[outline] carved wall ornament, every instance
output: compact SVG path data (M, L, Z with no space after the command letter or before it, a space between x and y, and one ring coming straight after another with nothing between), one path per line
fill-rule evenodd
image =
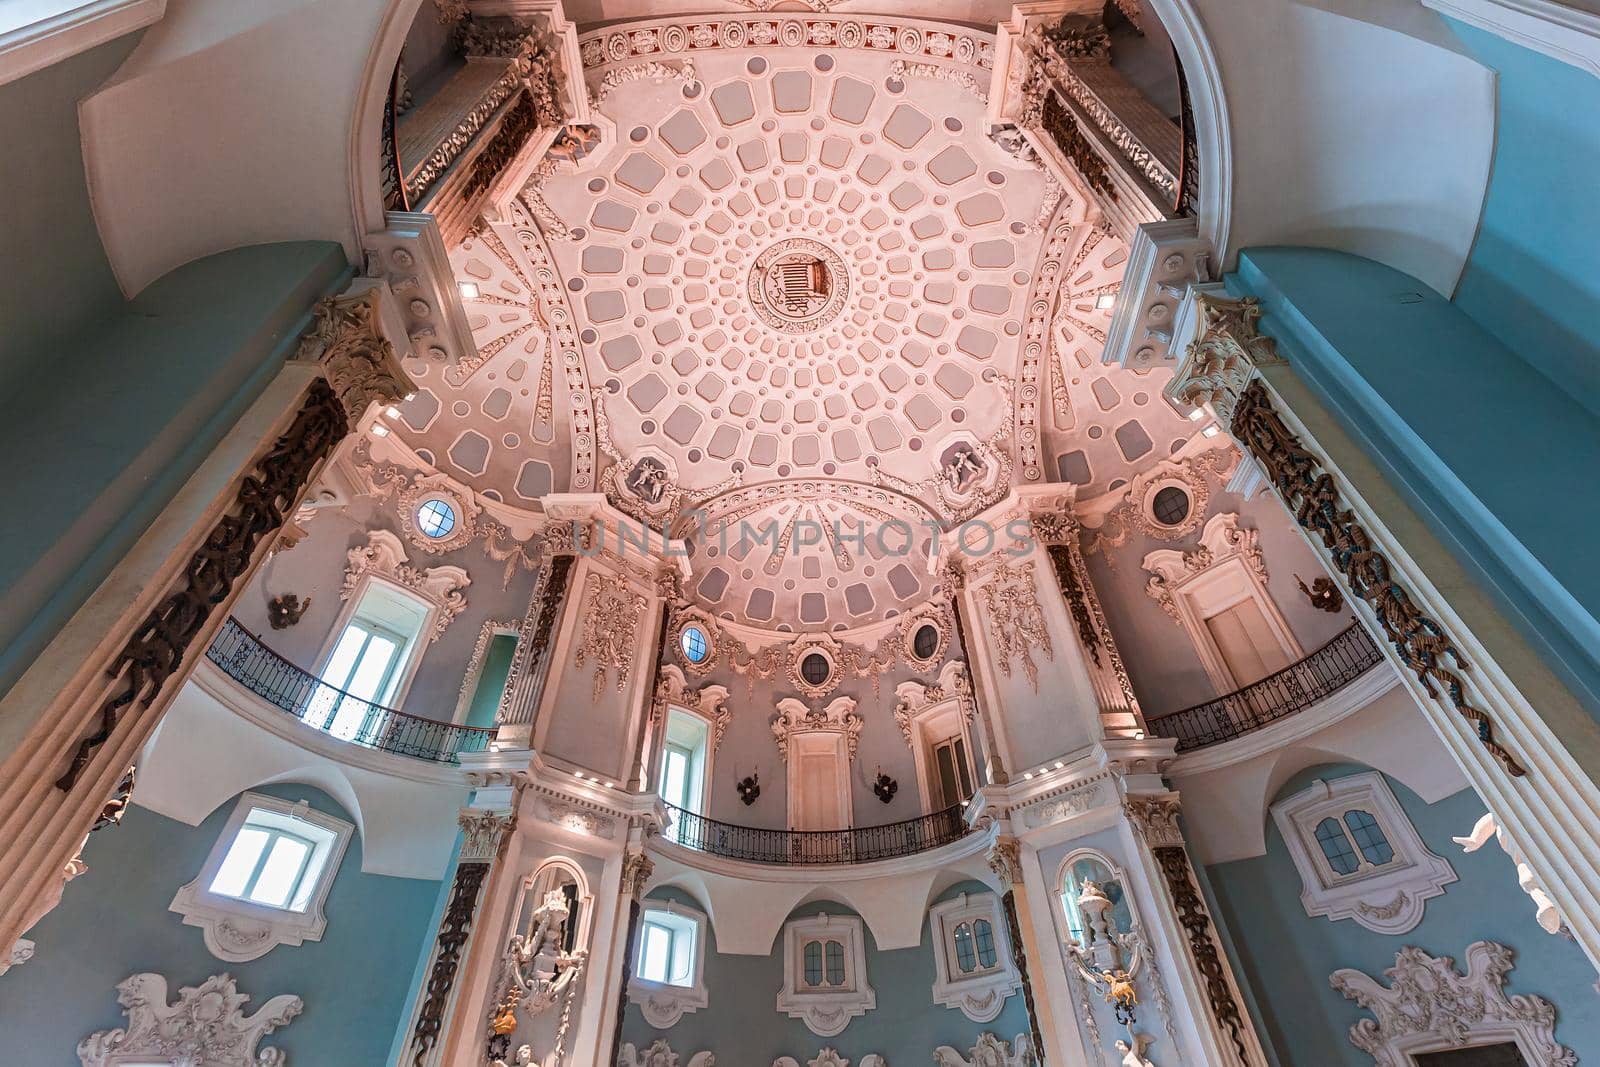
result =
M1256 369L1260 367L1285 364L1272 337L1260 333L1257 327L1263 313L1256 298L1237 300L1200 293L1196 298L1201 321L1200 335L1189 347L1179 369L1165 392L1184 406L1208 407L1221 425L1228 426L1234 419L1236 406Z
M804 1062L806 1067L850 1067L851 1061L843 1057L831 1047L824 1047L812 1058ZM888 1067L888 1063L884 1056L877 1054L866 1054L860 1061L858 1067ZM772 1067L801 1067L800 1061L790 1056L781 1056L773 1061Z
M1337 614L1344 609L1344 598L1337 586L1327 576L1317 576L1309 588L1297 573L1295 579L1300 590L1306 597L1312 607L1330 614Z
M715 618L707 612L693 606L679 606L674 611L668 625L667 642L674 656L688 674L699 676L707 675L723 658L728 648L723 638L723 633ZM706 648L703 658L697 662L691 659L684 651L684 630L692 626L699 630L705 642Z
M580 669L592 660L594 667L593 699L598 702L606 686L608 671L615 671L617 692L625 689L636 652L639 623L645 616L647 598L633 588L625 578L594 569L586 580L586 594L580 636L575 652L574 665Z
M1105 802L1105 793L1100 783L1094 783L1076 789L1040 804L1030 806L1022 812L1021 818L1026 828L1033 829L1064 821L1100 806Z
M596 111L617 88L634 81L649 80L658 82L679 81L687 85L699 79L692 59L685 59L680 62L672 63L655 60L638 61L608 68L597 84L590 86L591 109ZM570 230L563 221L556 230L545 229L542 213L540 219L541 228L553 236L570 237ZM548 210L540 194L538 206L530 204L537 213L539 205ZM524 199L528 198L530 190L524 190Z
M1525 775L1525 768L1498 740L1492 715L1469 702L1464 681L1457 672L1470 666L1445 628L1421 609L1395 575L1386 556L1374 547L1373 539L1345 503L1339 485L1321 458L1306 449L1278 414L1263 383L1254 380L1244 390L1232 419L1231 432L1261 463L1275 489L1300 525L1320 540L1349 591L1367 603L1402 662L1413 671L1422 688L1431 698L1470 721L1480 742L1513 778Z
M497 856L504 838L515 826L515 814L484 809L465 808L458 814L458 824L463 834L460 852L460 862L490 862Z
M396 355L393 344L385 338L379 324L378 302L381 289L375 288L356 296L331 296L314 305L312 328L300 339L295 359L322 363L327 380L344 411L347 423L353 426L374 403L387 403L409 397L416 389Z
M698 713L709 720L712 752L719 749L732 716L727 704L729 692L725 686L710 683L697 688L690 687L682 670L671 664L663 664L658 673L652 709L652 721L658 725L664 722L669 706L679 706Z
M1135 795L1125 798L1124 811L1138 834L1150 848L1172 847L1183 848L1184 842L1178 820L1180 805L1175 797Z
M900 683L895 690L897 700L893 710L893 715L908 745L915 749L914 722L920 712L927 708L953 699L958 701L963 722L970 727L976 715L976 704L965 663L950 661L942 668L937 684L927 684L912 680Z
M312 599L309 595L302 601L297 595L291 593L272 598L268 604L268 616L271 629L281 630L297 625L312 603Z
M1077 625L1080 641L1098 667L1101 663L1099 634L1091 615L1085 594L1085 583L1074 565L1072 547L1066 544L1049 544L1047 550L1061 592Z
M157 1059L182 1064L204 1064L208 1067L283 1067L287 1060L281 1048L260 1048L260 1041L301 1014L304 1005L300 997L285 993L270 998L261 1008L247 1015L245 1005L253 998L238 991L235 981L227 974L209 977L198 986L180 988L177 1001L168 1004L168 980L160 974L144 972L132 975L118 985L118 1001L127 1017L127 1026L95 1033L81 1040L77 1049L83 1067L107 1067L116 1064Z
M933 1059L937 1067L1036 1067L1039 1063L1030 1035L1024 1033L1016 1035L1012 1042L1007 1042L991 1032L982 1032L974 1046L964 1055L949 1045L941 1045L934 1050Z
M790 738L796 733L811 732L835 733L843 735L846 740L849 759L853 761L856 755L860 731L864 725L864 719L855 713L856 703L851 697L840 696L821 709L808 708L804 703L793 698L786 698L777 702L778 716L770 726L782 756L787 761Z
M430 605L432 625L425 635L427 641L436 640L468 604L463 589L470 585L470 578L464 569L456 566L440 566L420 570L409 564L405 549L398 536L387 530L368 531L368 545L349 550L344 578L340 593L341 600L349 601L362 586L363 579L370 575L380 576L408 589Z
M954 631L953 611L948 600L940 597L901 616L898 632L901 653L907 663L923 667L929 667L942 661L950 647ZM926 656L919 655L915 646L919 636L926 627L931 627L936 639L932 649Z
M479 528L482 511L474 492L442 473L414 472L392 463L373 461L368 441L363 441L351 456L358 475L376 500L394 500L397 521L405 538L417 547L432 555L441 555L463 549L482 533ZM418 510L426 501L437 499L449 506L455 520L450 530L442 536L434 537L424 533L418 526ZM497 536L504 537L506 530L493 523Z
M1225 481L1236 465L1240 454L1229 444L1225 442L1221 447L1208 449L1183 460L1165 460L1134 477L1123 494L1120 502L1108 511L1086 549L1092 553L1119 547L1127 542L1137 533L1159 541L1170 542L1184 539L1200 528L1207 518L1212 483ZM1188 495L1190 506L1183 520L1172 526L1154 520L1152 506L1156 494L1168 487L1178 487ZM1106 550L1107 563L1114 568L1114 556Z
M960 431L953 442L935 452L935 470L919 482L894 476L878 466L870 468L873 484L886 486L912 497L938 514L947 524L954 526L971 518L1003 498L1010 489L1013 466L1010 458L1012 426L1003 423L984 441ZM1009 404L1013 388L1009 376L996 375L994 380L1004 395L1003 402Z
M1034 691L1038 692L1038 667L1032 656L1036 648L1048 659L1053 659L1053 646L1042 608L1037 597L1033 560L1019 562L1004 561L995 567L993 578L976 589L987 616L987 632L995 646L996 662L1004 674L1011 676L1013 658L1020 658L1025 672Z
M165 596L147 614L106 669L112 683L100 706L97 725L78 745L64 774L55 782L58 789L70 792L96 752L113 734L126 708L136 702L144 711L153 706L169 679L179 672L190 646L205 628L213 613L250 569L259 543L277 532L317 468L348 431L349 417L332 387L322 378L312 382L300 409L289 426L237 486L232 504L207 534Z
M1023 877L1021 853L1021 845L1017 838L1009 835L998 836L986 855L986 859L989 867L1007 889L1021 881Z
M1520 847L1499 824L1493 813L1489 811L1477 821L1468 836L1451 838L1467 853L1475 852L1491 838L1495 838L1514 864L1520 889L1534 902L1536 909L1536 920L1543 929L1552 934L1560 933L1566 926L1564 916L1528 863Z
M1332 987L1377 1017L1360 1021L1350 1028L1350 1043L1373 1056L1375 1067L1410 1067L1415 1054L1491 1044L1513 1043L1530 1067L1575 1067L1579 1056L1555 1040L1556 1008L1539 995L1507 995L1504 987L1513 965L1511 948L1492 941L1476 941L1466 948L1467 974L1457 972L1453 958L1432 956L1419 947L1406 946L1397 953L1395 965L1383 972L1388 984L1349 967L1329 975Z
M600 474L599 487L610 503L624 513L657 531L667 531L680 517L685 507L692 507L743 484L744 476L740 472L708 487L692 489L681 484L676 465L669 454L650 446L641 447L630 457L625 457L613 443L603 397L597 395L593 401L599 449L611 461Z
M445 1016L465 945L472 930L483 885L491 866L487 859L468 859L464 857L457 865L453 880L450 899L440 925L418 1015L413 1027L410 1045L412 1067L421 1067L442 1035ZM472 828L481 838L484 833L494 832L498 849L498 831L491 830L492 824L480 823ZM465 834L468 830L469 813L463 811L460 822Z
M622 891L625 896L635 899L640 897L654 872L654 864L643 850L630 850L625 857L622 880Z
M641 1051L631 1042L623 1044L617 1062L617 1067L680 1067L680 1054L673 1050L665 1038L658 1038L646 1049ZM691 1055L681 1067L714 1067L716 1061L713 1052L702 1051Z
M1143 569L1151 575L1146 585L1146 594L1158 602L1164 611L1176 621L1181 621L1180 609L1174 599L1174 588L1194 576L1235 557L1240 558L1254 575L1264 583L1268 576L1262 551L1258 543L1258 530L1238 527L1238 515L1231 513L1222 513L1212 517L1206 524L1198 547L1189 551L1157 550L1144 556Z

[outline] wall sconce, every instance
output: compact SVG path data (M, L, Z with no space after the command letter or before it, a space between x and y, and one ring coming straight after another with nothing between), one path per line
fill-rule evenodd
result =
M736 789L741 799L746 806L753 804L760 794L759 775L758 770L736 783Z
M275 630L282 630L297 624L311 604L312 598L308 596L303 602L294 594L286 594L273 598L268 605L268 614L270 627Z
M1316 577L1309 588L1297 573L1295 577L1300 589L1313 607L1328 613L1338 613L1344 608L1344 600L1341 592L1329 577Z
M893 800L898 788L898 784L893 778L882 772L880 768L874 781L873 786L874 793L885 805Z

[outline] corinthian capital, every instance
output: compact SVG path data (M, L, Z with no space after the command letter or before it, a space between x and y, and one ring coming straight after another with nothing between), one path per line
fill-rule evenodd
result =
M414 385L401 364L392 342L385 335L380 313L384 290L375 286L363 292L328 297L314 307L312 329L302 336L296 355L297 360L321 362L326 376L353 427L373 402L388 403L404 399L414 391Z
M1020 842L1014 836L1000 835L988 851L987 861L990 868L997 876L1004 887L1008 888L1021 881L1023 877Z
M1136 795L1127 797L1124 804L1125 813L1140 836L1150 848L1183 847L1184 841L1178 824L1179 802L1175 796L1144 796Z
M1177 401L1196 406L1209 405L1224 429L1230 425L1237 402L1257 368L1283 363L1272 338L1259 332L1257 325L1263 312L1255 298L1238 300L1201 293L1196 295L1201 335L1191 343L1168 391Z

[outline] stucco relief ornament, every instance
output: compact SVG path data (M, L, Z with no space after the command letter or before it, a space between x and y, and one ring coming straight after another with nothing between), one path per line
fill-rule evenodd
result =
M921 709L952 699L958 700L963 719L970 726L975 717L976 707L965 665L958 661L951 661L941 670L937 684L930 685L912 680L900 683L895 690L897 701L893 711L894 717L908 745L915 747L913 723Z
M782 758L787 760L789 740L793 734L805 732L826 732L843 734L846 739L849 758L853 761L856 756L860 731L864 725L864 719L855 713L856 701L851 698L840 696L821 709L811 709L795 698L786 698L778 702L778 718L770 725Z
M805 1067L850 1067L851 1061L843 1057L832 1047L823 1047L813 1059L805 1061ZM868 1054L861 1059L859 1067L888 1067L887 1060L880 1054ZM773 1061L773 1067L800 1067L800 1063L794 1057L781 1056Z
M1200 339L1190 344L1186 358L1168 391L1183 404L1208 407L1224 427L1231 425L1237 403L1256 368L1286 363L1277 351L1273 338L1258 332L1257 324L1264 313L1255 297L1237 300L1201 295L1197 301L1202 314Z
M459 858L466 862L491 861L498 853L503 836L515 826L515 814L478 809L463 809L458 816L458 824L463 834Z
M980 1034L973 1048L964 1056L951 1046L941 1045L934 1050L933 1059L937 1067L1035 1067L1039 1062L1035 1053L1030 1035L1023 1033L1016 1035L1013 1041L1008 1043L993 1033L987 1031Z
M1543 929L1552 934L1560 933L1566 926L1562 913L1528 864L1520 847L1507 834L1492 812L1482 815L1467 836L1451 838L1467 853L1476 852L1493 836L1515 865L1519 886L1536 905L1536 920Z
M655 1040L647 1049L641 1051L631 1042L623 1044L617 1060L617 1067L680 1067L681 1055L673 1050L665 1038ZM701 1051L690 1056L684 1067L714 1067L716 1061L713 1052Z
M1225 443L1180 461L1166 460L1135 477L1124 492L1120 501L1106 513L1086 551L1091 553L1124 545L1136 534L1167 542L1182 540L1201 528L1207 515L1212 481L1221 482L1236 468L1239 454L1231 444ZM1156 493L1168 486L1181 487L1190 499L1190 509L1181 523L1169 526L1153 521L1149 503ZM1115 570L1115 556L1106 551L1107 564Z
M1034 576L1034 564L1031 560L1020 563L1002 563L995 568L994 577L978 589L988 620L988 633L996 648L996 661L1003 673L1010 677L1012 670L1011 661L1019 656L1033 691L1038 692L1038 667L1033 658L1033 649L1039 649L1047 659L1053 659L1053 646L1042 608L1038 600Z
M1172 589L1190 577L1235 556L1241 557L1252 572L1265 581L1268 576L1257 530L1237 527L1238 516L1230 512L1214 516L1206 523L1199 546L1189 551L1157 550L1146 555L1141 566L1151 575L1146 584L1146 594L1158 602L1164 612L1176 621L1182 620Z
M631 587L626 578L595 571L589 578L581 638L576 649L574 663L579 669L592 659L594 666L593 699L598 702L605 688L608 669L616 672L616 688L620 693L626 686L636 650L637 629L646 609L646 598Z
M1417 1053L1455 1049L1477 1044L1513 1041L1530 1067L1576 1067L1578 1055L1555 1041L1556 1008L1548 1001L1536 995L1507 995L1503 987L1513 966L1511 948L1493 941L1477 941L1466 947L1467 974L1457 972L1453 958L1433 956L1413 945L1397 952L1395 965L1384 972L1388 985L1360 971L1348 968L1337 970L1328 978L1332 987L1377 1017L1358 1021L1349 1031L1350 1043L1373 1056L1376 1067L1410 1067Z
M281 1048L257 1048L262 1039L300 1014L304 1004L298 996L283 994L274 997L253 1014L245 1015L245 1006L252 997L238 992L235 981L227 974L212 976L197 986L180 988L178 1001L168 1004L168 981L160 974L145 972L132 975L118 985L118 1000L128 1019L126 1027L96 1032L79 1043L77 1052L84 1067L109 1067L114 1064L154 1061L170 1062L182 1067L283 1067L287 1060Z
M545 1013L575 987L583 972L587 954L583 951L567 952L562 947L570 914L570 904L562 890L550 891L531 917L533 932L528 935L512 935L501 963L506 979L505 992L494 1014L492 1029L497 1033L512 1033L515 1028L517 1011L530 1018Z
M345 576L340 593L341 600L350 600L361 584L361 578L370 573L380 575L415 592L434 607L434 624L425 637L430 642L443 635L449 625L467 605L467 599L461 591L470 584L470 578L464 569L456 566L441 566L421 570L409 564L405 550L398 536L386 530L368 531L368 545L348 550Z
M659 725L664 719L668 707L674 705L700 712L711 719L712 752L719 749L731 719L731 713L727 707L728 689L720 684L707 684L695 689L690 687L682 670L672 664L664 664L658 673L652 709L652 722Z
M374 402L390 402L409 397L416 388L398 360L393 344L384 337L378 322L378 288L356 296L330 296L313 307L313 327L301 337L295 359L323 364L324 374L353 426Z
M1185 847L1178 819L1180 807L1177 799L1171 797L1149 796L1130 796L1125 800L1124 811L1141 837L1150 848Z
M1008 888L1021 881L1023 877L1020 842L1013 836L1002 836L997 838L987 854L987 864L1000 880L1003 886Z

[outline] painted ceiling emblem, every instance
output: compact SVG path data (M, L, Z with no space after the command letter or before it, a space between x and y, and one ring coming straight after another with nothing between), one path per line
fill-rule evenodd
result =
M749 277L749 297L757 315L769 326L783 333L809 332L823 326L837 316L848 295L848 276L842 258L824 244L805 238L791 238L772 245L756 259Z

